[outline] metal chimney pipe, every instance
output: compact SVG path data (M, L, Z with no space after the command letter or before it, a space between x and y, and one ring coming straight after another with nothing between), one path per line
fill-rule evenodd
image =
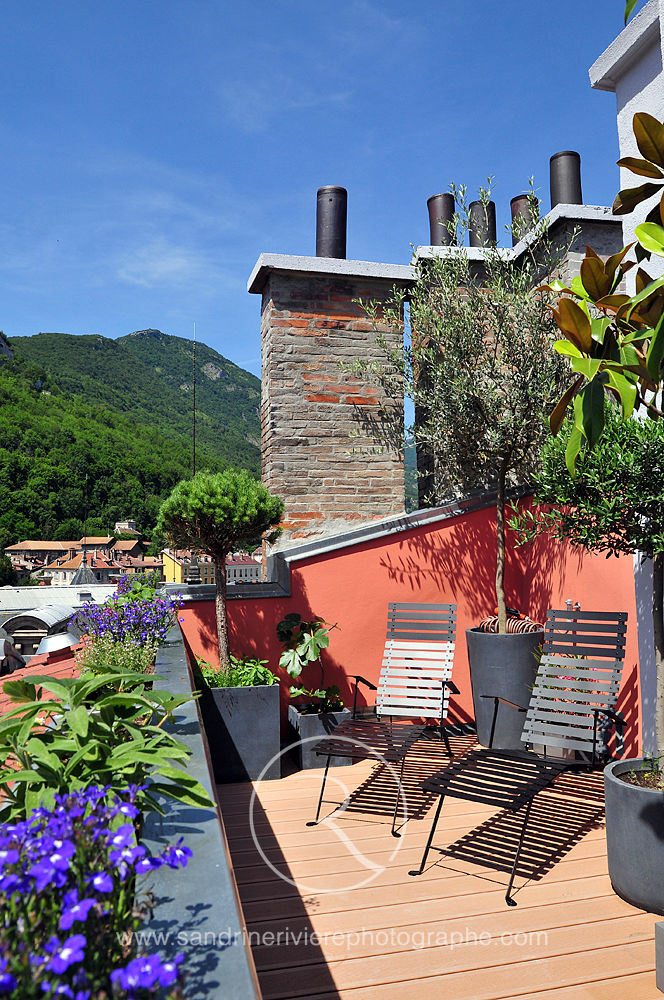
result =
M551 205L552 210L557 204L583 204L581 184L581 177L580 154L574 151L566 150L554 154L550 159L550 183Z
M522 234L526 232L531 223L531 216L529 198L528 194L520 194L511 199L510 204L512 226L518 226L517 231L519 235L512 234L512 246L516 245Z
M469 211L469 242L471 247L485 247L496 243L496 211L494 201L489 201L486 205L480 200L470 202Z
M342 259L346 258L347 191L347 189L329 184L318 189L317 194L316 225L316 256Z
M441 193L431 196L427 201L429 217L430 237L430 246L452 245L453 237L446 223L451 222L454 214L455 204L454 196L450 193Z

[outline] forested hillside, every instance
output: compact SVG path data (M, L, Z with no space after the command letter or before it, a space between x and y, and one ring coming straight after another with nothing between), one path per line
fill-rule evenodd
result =
M99 404L113 411L129 415L139 423L158 426L165 437L191 439L193 383L193 341L164 334L156 330L145 330L114 340L96 335L76 336L58 333L43 333L30 337L11 338L16 357L40 366L48 373L50 388L74 395L91 404ZM197 441L212 454L224 461L242 466L258 474L260 466L260 432L259 423L260 381L204 344L196 345L197 385L196 389Z
M154 362L186 355L188 342L166 337L160 355L149 351L141 358L140 342L157 343L155 335L124 337L132 346L102 338L45 334L30 338L13 338L14 359L0 357L0 387L3 402L0 412L0 547L24 538L80 538L85 517L88 534L103 533L121 518L132 517L150 538L160 502L180 479L191 475L191 392L183 387L186 359L161 374ZM198 375L204 387L197 391L197 467L218 470L231 463L258 473L258 380L200 344L200 364L221 369L222 374ZM214 409L220 396L225 396L221 417ZM226 401L228 396L239 402L237 408ZM225 393L213 387L225 383Z

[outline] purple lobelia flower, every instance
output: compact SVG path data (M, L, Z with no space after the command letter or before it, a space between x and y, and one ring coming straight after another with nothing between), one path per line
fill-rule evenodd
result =
M84 961L84 948L86 944L86 938L81 934L71 936L65 940L65 942L55 949L53 956L48 964L47 968L51 971L59 975L66 971L72 963Z
M165 864L172 868L182 867L186 867L188 860L192 857L192 853L191 849L183 845L183 837L180 837L176 844L165 849L162 856Z

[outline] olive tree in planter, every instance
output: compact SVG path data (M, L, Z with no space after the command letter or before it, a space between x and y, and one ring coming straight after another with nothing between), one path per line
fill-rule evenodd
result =
M488 634L472 628L466 631L478 738L486 745L492 728L495 695L517 704L527 704L537 665L534 653L541 644L544 633L508 634L505 589L506 536L505 507L508 487L526 483L539 463L539 450L548 432L544 417L570 379L564 361L551 350L557 332L550 308L556 293L536 287L557 273L567 248L553 246L538 215L538 202L531 198L531 223L525 251L517 257L495 246L486 247L481 263L459 246L442 247L438 256L418 261L414 288L396 292L387 309L372 304L368 310L376 325L403 326L404 308L409 301L411 336L402 353L393 350L379 332L375 337L385 353L385 364L352 367L381 386L390 400L407 394L414 403L415 423L410 432L417 442L418 455L427 455L429 502L435 503L463 493L483 489L496 491L496 548L495 593L499 634ZM501 703L492 745L504 748L519 747L524 715ZM395 448L403 448L404 429L393 408L384 407L375 423L375 435ZM469 228L464 188L453 190L460 206L451 228ZM489 191L480 191L483 204L488 204Z
M351 713L344 707L338 685L325 686L324 666L321 657L322 651L329 646L329 632L336 627L318 617L306 621L296 612L288 614L277 626L277 638L284 646L279 665L298 683L290 686L289 692L292 699L311 699L296 705L291 703L288 708L289 725L297 738L296 747L297 759L301 769L320 767L321 760L316 754L316 737L326 737L343 721L349 718ZM299 679L304 669L312 663L317 663L320 670L320 684L318 688L306 688ZM330 766L348 765L348 759L343 757L330 757Z
M577 458L575 478L568 475L565 435L549 439L544 448L542 471L535 476L534 508L522 511L512 523L527 539L544 532L575 547L612 556L640 552L653 561L653 617L662 623L660 598L664 555L664 424L633 419L622 422L615 407L609 407L606 414L604 431L593 449L584 449ZM652 912L664 913L664 785L656 759L651 762L638 758L610 763L605 770L606 818L609 871L615 891L630 902Z
M226 604L226 557L236 547L255 543L256 539L278 525L284 510L283 502L244 470L229 469L219 473L199 472L190 480L182 480L161 505L156 531L176 546L206 551L212 556L215 568L216 593L215 604L220 666L225 667L229 664L228 628ZM272 531L267 540L273 540L278 532Z

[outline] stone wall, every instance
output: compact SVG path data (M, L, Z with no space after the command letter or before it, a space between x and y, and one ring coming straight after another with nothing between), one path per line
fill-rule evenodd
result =
M268 269L263 273L261 329L262 358L261 448L263 482L270 490L285 497L286 511L279 548L296 540L333 534L357 523L383 518L404 511L404 481L403 456L380 446L371 430L379 425L379 403L386 402L378 389L340 367L340 362L383 360L383 353L375 344L375 329L356 299L385 301L393 291L394 277ZM381 326L393 346L401 347L401 333ZM343 261L338 268L349 271L354 263ZM403 413L403 400L395 404Z

